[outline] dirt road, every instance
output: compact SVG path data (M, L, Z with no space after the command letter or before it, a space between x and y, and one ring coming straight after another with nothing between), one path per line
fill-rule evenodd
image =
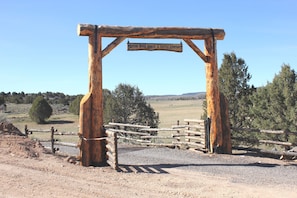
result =
M154 148L149 149L125 147L120 148L119 161L122 172L116 172L108 167L83 167L69 163L64 157L43 153L42 148L37 145L32 144L34 148L26 152L26 146L4 140L2 137L0 147L0 193L0 197L108 197L169 197L262 197L296 197L297 193L297 162L285 162L271 159L239 155L228 156L224 155L207 155L188 151ZM27 155L32 152L37 155Z

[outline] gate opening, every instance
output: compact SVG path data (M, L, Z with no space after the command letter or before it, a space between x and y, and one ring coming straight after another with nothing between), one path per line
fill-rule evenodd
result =
M80 106L80 130L79 134L80 138L80 152L81 164L84 166L98 166L106 164L107 160L105 149L106 147L106 142L102 140L106 137L105 130L103 126L103 106L102 83L102 59L123 41L127 38L137 38L162 39L166 38L183 40L205 63L206 69L206 88L207 110L207 117L211 120L209 142L209 152L214 153L231 153L231 146L230 125L222 120L228 120L228 111L221 111L221 102L225 101L220 95L218 87L218 74L216 44L216 40L224 40L225 33L223 29L201 28L169 27L142 27L120 26L103 26L87 24L79 24L77 28L77 32L79 36L88 36L89 40L88 48L89 66L89 92L82 98ZM135 43L128 43L128 50L161 50L182 52L182 45L177 44ZM116 38L102 50L102 37ZM204 53L199 49L192 40L204 40Z

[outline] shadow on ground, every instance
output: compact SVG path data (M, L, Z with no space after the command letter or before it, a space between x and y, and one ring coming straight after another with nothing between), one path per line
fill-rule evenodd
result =
M202 167L204 166L209 167L213 166L230 167L235 167L239 166L246 167L254 167L271 168L275 167L280 166L279 164L269 163L262 163L258 162L260 163L237 164L165 164L145 165L130 165L120 164L119 166L119 170L120 172L129 173L142 173L161 174L168 174L168 173L165 169L175 168L182 167L191 167L189 166L196 167Z

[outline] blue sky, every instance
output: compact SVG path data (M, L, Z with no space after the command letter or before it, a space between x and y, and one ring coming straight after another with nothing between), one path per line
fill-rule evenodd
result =
M68 1L11 0L0 2L0 22L1 26L0 37L0 92L20 92L33 93L51 91L74 95L88 93L88 54L87 50L88 38L77 36L76 28L79 23L85 23L103 25L138 26L148 26L152 27L165 26L213 28L223 28L226 34L225 39L217 42L218 66L220 67L224 53L235 52L237 56L244 59L252 76L250 83L256 86L263 86L279 72L283 64L289 64L291 68L297 70L297 16L296 12L297 0L252 0L248 1L228 0L223 1L217 0L210 1L192 0L175 1L159 0L142 1L130 0L118 0L100 1L90 0L80 1L76 0ZM205 91L205 66L203 61L183 42L183 53L138 51L134 52L126 51L127 39L103 59L103 87L112 90L120 83L126 83L138 86L145 95L172 94L179 94L191 92ZM129 39L129 41L146 42L170 42L179 43L181 40L139 40ZM203 50L203 41L194 42ZM103 39L104 46L112 40Z

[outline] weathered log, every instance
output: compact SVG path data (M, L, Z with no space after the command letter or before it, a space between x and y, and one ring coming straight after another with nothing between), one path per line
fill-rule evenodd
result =
M54 149L54 143L55 141L54 136L54 132L55 132L53 127L51 127L51 147L52 153L55 153L56 149L55 147Z
M262 129L248 128L241 128L231 127L232 130L237 131L251 132L262 133L277 134L281 134L296 135L297 137L297 132L294 132L282 130L266 130Z
M105 48L102 52L102 58L108 54L109 53L124 40L125 40L125 37L119 37L117 38Z
M44 129L27 129L28 131L33 132L42 132L46 133L51 132L51 129L47 129L43 130Z
M81 165L85 166L89 166L90 164L90 146L89 142L85 141L84 138L88 138L90 137L91 129L91 104L92 100L91 97L91 93L89 92L88 94L83 97L80 103L80 117L79 123L80 121L80 127L79 136L81 137L80 142L81 147L80 148L80 153Z
M179 129L167 128L148 128L146 129L140 129L139 131L156 132L163 131L179 131Z
M118 169L118 164L116 162L109 160L107 160L107 164L111 166L113 169L118 171L119 167Z
M188 127L188 125L172 125L172 127L171 125L172 129L176 129L177 130L182 129Z
M151 143L151 141L147 140L143 140L132 138L120 136L119 135L118 139L122 139L131 141L139 143Z
M106 146L107 150L111 152L116 152L115 145L111 145L109 142Z
M187 125L187 128L190 129L198 129L200 131L205 131L205 127L204 124L202 125Z
M107 151L106 154L107 155L107 159L108 159L114 162L116 161L116 156L115 152L113 152Z
M194 122L195 123L199 123L203 125L204 125L204 120L194 119L184 119L184 122L189 123ZM187 126L187 125L186 124L186 126Z
M261 133L265 133L276 134L283 134L286 132L282 130L260 130Z
M205 56L205 55L193 42L189 39L183 39L193 50L205 63L209 61L209 57Z
M77 147L77 144L73 143L63 142L55 142L55 145L58 145L70 147Z
M150 128L150 126L141 125L137 125L124 123L117 123L109 122L109 126L122 127L138 128Z
M98 166L102 165L106 163L105 145L105 141L90 141L87 139L101 137L105 136L103 126L103 107L102 84L102 61L101 44L102 40L100 35L97 34L98 30L94 29L92 34L89 37L88 53L89 57L89 77L90 81L89 86L89 93L84 96L81 102L80 115L80 134L83 138L81 146L81 162L83 166Z
M207 116L211 119L210 136L210 152L212 153L217 151L217 148L221 147L223 143L222 132L221 116L220 105L220 98L218 84L218 72L216 52L216 41L214 37L210 37L206 39L205 40L205 55L210 57L209 58L209 62L206 63L206 89L207 111Z
M175 137L169 136L142 136L139 138L144 139L172 139Z
M173 139L174 138L179 137L183 137L187 135L184 134L172 134Z
M175 27L142 27L120 26L102 26L87 24L79 24L77 28L77 34L80 36L91 36L96 28L97 26L98 32L103 37L115 37L138 38L161 38L192 39L196 39L203 40L209 38L213 35L218 40L223 40L225 35L224 29L197 28Z
M106 152L107 162L113 169L118 170L118 153L117 142L118 136L117 138L117 133L115 133L108 131L107 133L109 141L106 145L107 152L106 150Z
M288 142L273 141L271 140L259 140L260 143L271 144L273 144L285 146L292 146L292 143Z
M129 131L125 130L117 129L109 129L109 131L113 131L113 132L126 134L137 135L141 135L139 136L146 135L150 135L148 133L142 132Z
M203 136L203 138L199 136L185 136L185 140L187 141L194 140L196 142L200 142L204 144L205 143L205 139Z
M63 135L61 136L66 135L64 136L68 135L66 136L79 135L77 133L73 132L55 132L55 135Z
M185 130L183 131L187 134L197 135L201 135L205 134L205 133L204 129L203 131L195 131L189 130Z

